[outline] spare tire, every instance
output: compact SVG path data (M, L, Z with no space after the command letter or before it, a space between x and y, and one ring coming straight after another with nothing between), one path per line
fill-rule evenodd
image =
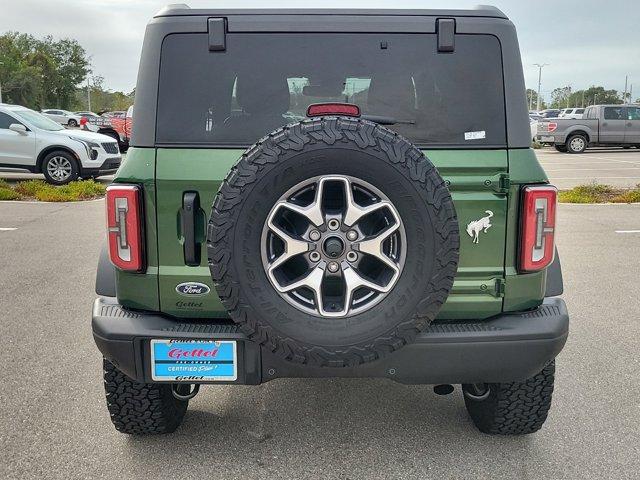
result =
M454 204L443 179L422 152L407 140L388 129L365 120L342 117L312 118L274 131L247 150L226 177L214 201L207 232L209 264L218 295L231 316L248 337L288 361L316 366L345 367L373 361L406 345L433 320L449 294L458 265L459 231Z

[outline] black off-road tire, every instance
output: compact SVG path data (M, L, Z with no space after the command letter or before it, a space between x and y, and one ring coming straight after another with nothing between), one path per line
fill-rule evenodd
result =
M464 398L466 407L476 427L483 433L498 435L518 435L534 433L540 429L546 420L551 404L554 385L555 361L552 361L539 373L523 382L488 384L489 392L487 397L480 400L474 397L475 393L469 385L463 385Z
M126 376L105 358L103 362L104 376L104 384L108 409L111 417L111 421L117 430L123 433L138 435L173 433L181 423L187 410L188 402L176 399L171 392L171 384L149 384L139 383Z
M207 236L209 264L217 292L229 314L247 336L285 360L319 367L349 367L376 360L408 344L433 320L448 296L457 270L459 247L459 230L454 205L445 183L432 164L419 149L395 132L367 120L342 117L312 118L277 130L260 140L245 152L227 176L214 200ZM264 270L260 255L262 229L269 212L280 196L302 181L322 175L351 175L371 184L387 195L397 208L401 217L406 213L407 261L395 286L376 307L350 317L322 317L302 312L283 299L272 286Z
M559 152L563 153L567 153L567 146L565 145L554 144L554 148Z

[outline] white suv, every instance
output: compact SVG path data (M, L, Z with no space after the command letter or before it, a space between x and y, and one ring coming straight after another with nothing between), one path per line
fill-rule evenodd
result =
M560 114L558 116L559 118L578 119L582 119L584 114L585 108L566 108L561 110Z
M20 106L0 104L0 167L22 169L35 173L43 173L49 183L62 185L81 177L85 178L114 173L121 163L121 155L116 141L108 136L92 132L77 130L67 130L59 124L38 112Z

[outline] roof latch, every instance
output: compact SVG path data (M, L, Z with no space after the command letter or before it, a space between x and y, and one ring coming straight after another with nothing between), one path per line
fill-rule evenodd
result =
M209 51L222 51L226 50L226 34L227 28L226 23L226 18L208 18L208 29Z
M438 48L438 53L450 53L455 51L455 32L456 24L455 19L449 18L439 18L436 25Z

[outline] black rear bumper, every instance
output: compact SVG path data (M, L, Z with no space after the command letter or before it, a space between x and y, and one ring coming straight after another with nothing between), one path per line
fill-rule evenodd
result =
M523 380L536 374L561 351L567 339L569 319L565 303L561 298L546 298L543 304L535 310L521 313L500 315L484 321L433 324L411 344L380 360L354 368L317 368L294 364L283 360L246 338L234 324L224 320L179 320L158 315L125 310L112 298L101 297L94 302L92 325L95 342L103 355L127 375L140 382L151 382L149 339L203 339L234 340L238 341L238 378L234 384L259 384L276 378L297 377L384 377L403 383L413 384L505 382Z

